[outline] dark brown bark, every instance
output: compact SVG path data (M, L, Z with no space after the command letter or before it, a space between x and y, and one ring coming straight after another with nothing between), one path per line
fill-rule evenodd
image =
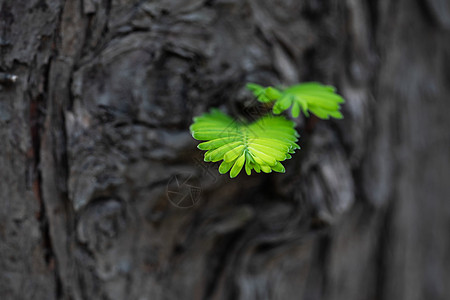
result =
M0 139L0 294L3 299L442 299L450 299L450 204L448 200L450 171L450 100L450 6L446 0L357 1L317 0L290 1L286 0L139 1L127 0L1 0L0 5ZM216 106L236 116L255 117L254 102L243 86L248 81L269 84L288 84L313 80L335 85L346 100L343 121L298 120L301 150L286 164L287 174L240 175L236 180L219 175L214 165L205 164L188 131L192 118ZM174 206L170 193L176 174L190 175L190 182L202 189L192 208Z

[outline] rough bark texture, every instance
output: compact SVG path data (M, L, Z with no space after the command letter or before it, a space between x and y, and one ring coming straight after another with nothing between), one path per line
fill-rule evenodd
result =
M355 0L158 0L2 0L0 7L0 72L19 76L16 82L5 79L0 83L0 293L2 299L298 299L450 299L450 117L450 3L444 0L359 1ZM243 87L247 80L264 84L287 84L314 80L335 85L346 100L343 121L298 120L302 148L286 165L287 173L238 177L233 180L217 174L216 167L204 164L187 129L193 117L217 106L236 116L249 114L255 103ZM174 174L188 174L201 189L200 199L192 208L176 208L167 198Z

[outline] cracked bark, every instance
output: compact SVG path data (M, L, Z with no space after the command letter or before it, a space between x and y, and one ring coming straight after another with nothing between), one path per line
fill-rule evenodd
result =
M25 1L1 0L0 5L0 140L0 295L5 299L406 299L446 299L450 297L450 240L447 236L450 207L448 200L450 122L446 115L450 105L446 98L450 91L450 12L445 0L358 1L354 0L256 1L227 1L39 0ZM321 121L313 118L297 120L302 149L286 164L287 174L241 176L234 181L219 175L212 165L204 165L188 130L192 117L216 106L238 117L258 112L243 85L247 80L267 84L288 84L309 79L336 85L346 99L343 121ZM177 173L189 174L203 186L200 201L190 209L173 207L166 194L169 180ZM15 82L6 74L19 76Z

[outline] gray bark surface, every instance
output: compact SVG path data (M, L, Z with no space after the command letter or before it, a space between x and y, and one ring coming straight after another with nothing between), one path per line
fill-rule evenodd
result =
M113 0L0 0L0 293L1 299L217 299L409 299L450 299L450 117L450 3L444 0L359 1L355 0L244 0L169 0L161 1ZM188 130L193 118L216 106L235 116L255 117L255 102L243 86L248 81L274 85L313 80L334 85L346 99L343 121L329 121L301 118L297 120L301 149L286 164L286 174L261 174L230 179L217 173L217 166L205 163ZM170 202L170 192L179 176L191 176L189 182L200 189L191 208L180 208ZM18 76L14 83L5 73Z

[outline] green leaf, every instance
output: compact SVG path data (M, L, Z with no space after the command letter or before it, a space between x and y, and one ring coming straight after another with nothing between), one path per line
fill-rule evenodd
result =
M231 168L233 166L234 162L229 162L223 161L219 167L219 172L220 174L224 174L228 172Z
M268 98L272 101L277 99L281 97L282 96L282 92L279 90L272 87L267 87L264 91Z
M341 111L340 113L341 105L345 100L335 92L335 88L331 86L325 85L315 82L308 82L291 86L284 89L278 89L271 87L265 87L255 84L246 85L248 88L253 91L258 100L262 102L267 102L274 101L273 110L273 114L279 114L288 109L291 108L291 115L294 117L298 117L301 109L307 118L310 112L322 119L328 119L331 117L339 119L343 118Z
M300 110L300 106L299 102L295 101L292 106L291 112L292 116L293 117L295 118L299 116Z
M215 162L223 160L219 167L219 173L224 174L230 171L230 177L235 178L244 167L246 174L250 175L252 171L269 173L273 171L280 172L285 172L285 168L280 162L292 157L289 153L294 153L296 149L301 148L296 144L299 136L294 127L294 123L282 116L265 116L250 124L235 121L218 110L212 110L212 111L194 119L194 123L190 127L191 133L194 138L198 140L205 141L198 145L199 150L207 150L203 159L208 162Z
M233 178L237 176L240 172L241 171L243 166L245 162L245 155L243 152L242 155L238 156L240 157L236 159L232 168L230 172L230 177Z
M257 84L251 83L249 83L246 85L247 89L248 89L253 92L254 95L258 100L259 101L263 103L271 102L272 100L269 98L267 96L265 92L265 88Z

